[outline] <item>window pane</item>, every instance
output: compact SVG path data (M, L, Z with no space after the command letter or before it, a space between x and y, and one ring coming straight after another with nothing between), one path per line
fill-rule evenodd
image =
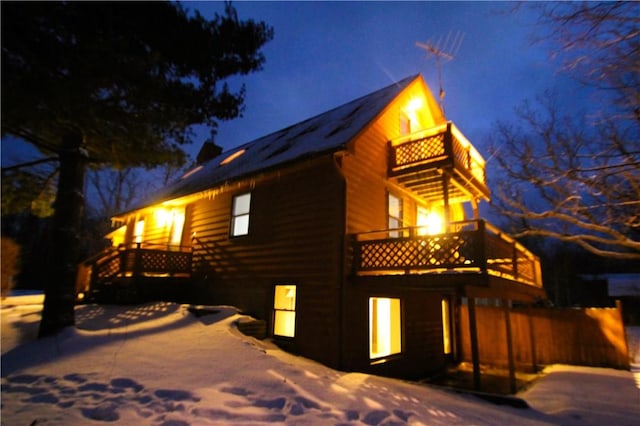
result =
M400 299L382 298L369 298L369 305L370 327L370 358L378 358L401 352L401 322Z
M401 200L397 197L391 194L389 194L388 201L389 206L388 207L389 210L388 213L389 216L397 218L401 218Z
M182 235L184 226L185 218L184 210L175 210L171 213L173 214L172 226L171 231L170 244L175 245L180 245L182 241Z
M295 311L275 311L274 326L274 335L282 336L287 337L295 337Z
M251 194L247 193L242 195L236 196L233 203L233 215L235 216L243 214L248 214L250 211L250 202Z
M296 314L295 310L296 304L296 285L276 285L274 295L274 335L288 337L295 337L295 318Z
M274 308L276 309L295 310L296 294L296 285L276 285L275 289Z
M137 243L141 243L143 240L144 230L145 226L145 222L144 220L140 220L135 224L134 231L134 242Z
M232 227L232 235L235 236L243 235L247 235L249 230L249 214L241 216L234 217Z

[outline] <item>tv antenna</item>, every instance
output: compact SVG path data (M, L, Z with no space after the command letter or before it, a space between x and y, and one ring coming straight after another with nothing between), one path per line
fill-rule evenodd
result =
M458 52L464 39L465 34L459 31L457 31L452 37L452 33L450 30L446 37L441 36L434 40L430 39L425 43L420 42L416 42L416 46L425 50L426 50L429 55L435 57L437 69L439 86L439 94L440 108L445 115L444 101L445 93L442 81L442 60L451 61Z

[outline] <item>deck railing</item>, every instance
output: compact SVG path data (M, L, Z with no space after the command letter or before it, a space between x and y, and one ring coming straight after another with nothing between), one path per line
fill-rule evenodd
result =
M448 162L459 170L464 170L479 183L484 184L486 180L484 159L460 131L451 122L393 140L390 144L390 157L389 166L391 175L397 175L414 168L430 164L439 165Z
M156 276L166 276L187 275L191 274L192 254L191 249L179 246L134 243L130 245L110 248L80 264L77 289L84 289L105 283L117 277Z
M392 273L416 274L428 272L451 272L484 273L498 276L538 287L543 286L539 259L518 242L483 220L453 222L449 226L449 232L436 235L423 235L423 228L412 227L374 231L354 235L354 267L357 274L377 274Z

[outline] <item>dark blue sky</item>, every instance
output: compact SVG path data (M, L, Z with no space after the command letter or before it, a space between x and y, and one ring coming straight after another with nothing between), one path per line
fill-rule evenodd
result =
M536 31L534 14L525 9L515 14L507 13L515 4L506 2L238 2L235 5L240 19L263 20L274 28L275 38L264 47L266 62L263 71L242 78L247 90L244 117L220 124L215 142L228 149L293 124L381 88L410 75L421 73L437 98L439 88L435 59L416 46L416 42L423 42L461 33L464 39L453 60L443 62L443 85L446 92L445 107L447 115L486 157L485 143L493 123L498 119L509 120L515 106L549 88L576 87L571 81L557 73L559 64L549 61L550 53L545 46L531 44L531 37ZM223 11L224 4L220 2L185 2L187 9L198 9L206 18ZM2 165L28 160L33 157L13 149L14 145L2 144ZM186 148L193 157L198 152L201 142ZM581 98L569 88L567 99ZM208 133L202 132L202 140L206 139Z
M556 72L560 64L550 62L548 47L531 44L532 36L536 31L534 14L525 9L515 14L507 13L515 4L502 2L241 2L235 4L241 19L263 20L274 27L276 37L263 48L267 60L263 71L244 78L247 90L245 114L242 118L220 124L216 142L226 149L254 139L300 121L383 87L412 74L421 73L437 98L439 86L435 59L416 46L416 42L434 41L452 34L463 33L464 39L454 59L442 64L446 114L486 156L483 144L495 120L511 118L515 106L549 88L566 88L573 83ZM197 9L207 17L222 11L222 3L185 3L188 8ZM193 147L190 152L197 152L198 147Z

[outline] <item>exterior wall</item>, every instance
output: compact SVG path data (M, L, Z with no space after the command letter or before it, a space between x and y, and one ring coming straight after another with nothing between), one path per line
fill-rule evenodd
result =
M451 356L445 355L443 344L443 325L441 303L443 297L455 298L455 287L446 284L434 285L424 278L398 275L398 276L358 277L350 283L347 291L349 304L345 318L348 330L344 340L344 369L361 371L379 375L413 379L423 377L445 368ZM369 322L368 301L369 297L382 297L399 298L401 303L402 345L402 353L388 356L382 363L371 360L369 356ZM452 333L455 338L455 324L452 324Z
M441 370L445 367L450 357L444 354L441 301L444 295L455 300L456 291L464 285L451 280L435 280L428 276L355 276L352 271L346 271L348 278L345 285L343 314L344 320L343 369L397 377L416 378ZM388 228L387 197L389 192L403 200L403 226L416 226L416 205L430 206L401 188L390 183L387 178L388 141L400 135L400 117L410 100L421 95L422 84L417 82L400 95L396 101L389 105L382 115L348 146L348 153L343 156L341 164L347 183L347 235ZM369 297L388 297L401 299L403 352L388 357L384 362L371 361L369 354ZM431 107L431 113L422 116L415 131L444 122L444 119L428 97L422 97L423 103ZM459 214L463 214L461 206L458 207Z
M281 341L290 350L332 366L338 365L340 319L339 306L339 290L341 286L342 256L344 229L344 182L330 154L292 167L223 188L211 199L197 201L187 207L190 234L195 233L193 244L194 274L203 295L203 303L230 304L253 316L268 321L268 330L272 330L272 316L275 284L296 284L296 330L294 339ZM251 195L249 235L240 237L229 237L232 197L249 191Z

